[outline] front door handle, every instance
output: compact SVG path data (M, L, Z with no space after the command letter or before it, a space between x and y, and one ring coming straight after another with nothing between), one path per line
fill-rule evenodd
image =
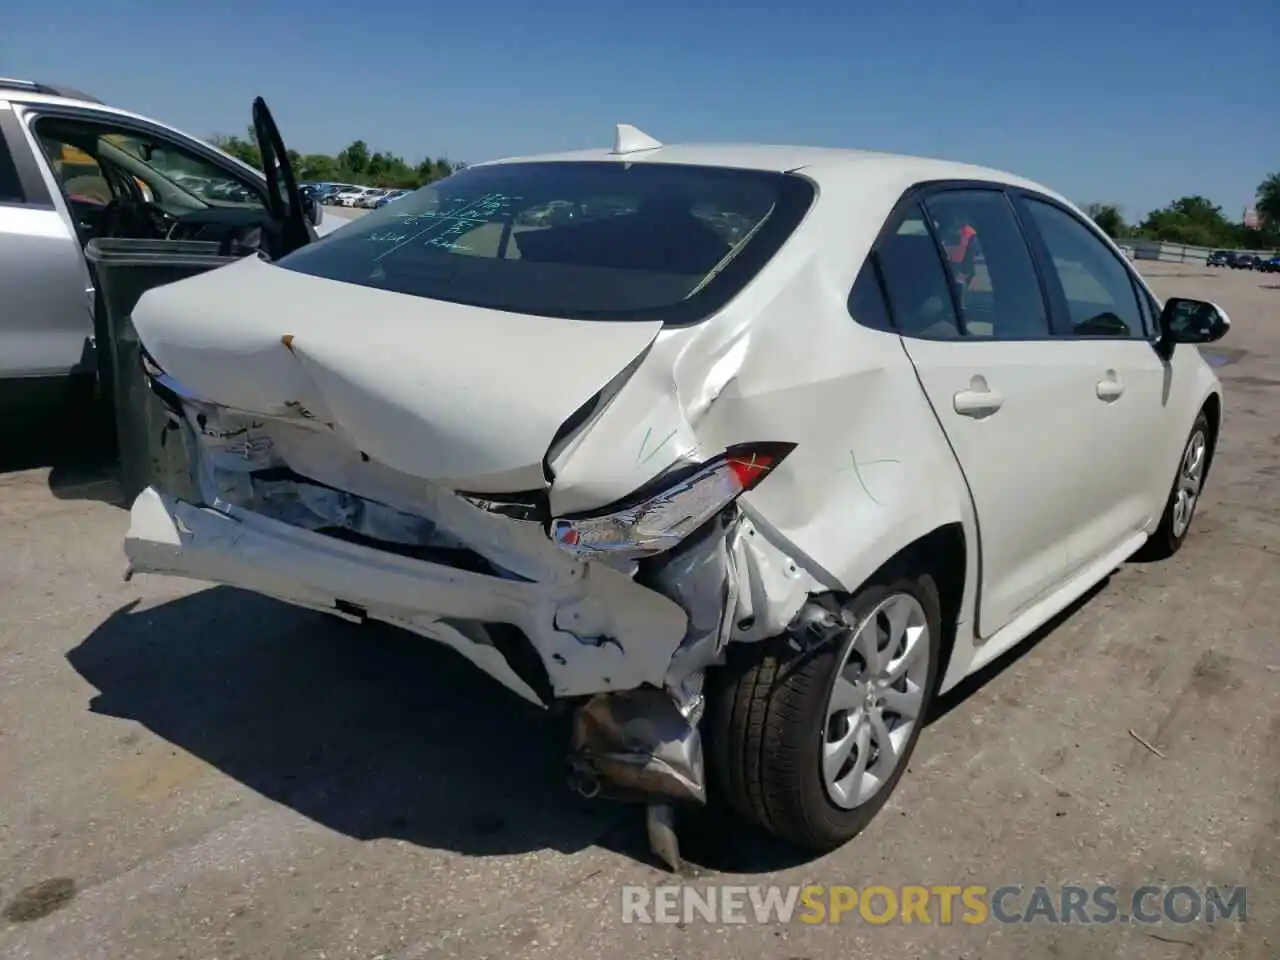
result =
M1109 403L1118 399L1124 392L1124 386L1116 377L1114 371L1109 370L1104 378L1096 383L1096 394L1099 399Z
M953 398L953 408L957 414L978 419L983 419L992 415L1002 407L1004 400L1002 393L989 387L982 376L974 376L971 381L969 389L956 393Z

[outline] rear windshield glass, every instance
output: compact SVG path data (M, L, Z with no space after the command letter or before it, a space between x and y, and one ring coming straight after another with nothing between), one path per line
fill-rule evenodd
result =
M415 296L534 315L607 320L660 320L672 324L696 322L726 303L769 261L803 217L815 195L810 181L790 174L672 164L608 162L517 162L469 168L414 192L279 260L278 266L298 272Z

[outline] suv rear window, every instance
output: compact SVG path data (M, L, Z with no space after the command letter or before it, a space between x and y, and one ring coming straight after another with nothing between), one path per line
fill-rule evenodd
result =
M414 192L281 259L276 265L298 272L419 297L535 315L597 320L659 320L672 324L696 322L725 304L758 273L802 220L815 194L810 181L790 174L686 165L608 162L516 162L469 168Z

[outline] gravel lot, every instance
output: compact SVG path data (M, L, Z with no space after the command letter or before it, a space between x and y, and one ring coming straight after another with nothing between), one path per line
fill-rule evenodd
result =
M355 208L345 208L337 206L329 206L327 205L323 207L325 217L333 216L344 220L357 218L366 214L371 211L365 209Z
M144 577L122 583L125 518L107 472L76 450L8 438L0 496L0 957L50 960L217 958L682 958L801 960L843 956L981 958L1276 958L1280 951L1280 648L1280 278L1158 263L1147 268L1160 294L1212 298L1228 310L1235 327L1220 349L1228 415L1213 474L1186 548L1168 564L1124 567L1070 615L941 705L894 800L861 838L822 860L797 862L761 839L726 845L710 827L691 850L702 877L737 883L960 884L1248 884L1249 922L1176 926L870 926L636 926L620 922L620 886L667 880L649 861L635 812L571 798L560 776L564 734L446 651L390 631L365 630L229 589Z

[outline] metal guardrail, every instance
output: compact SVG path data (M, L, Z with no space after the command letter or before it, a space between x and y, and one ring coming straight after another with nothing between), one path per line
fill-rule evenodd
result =
M1122 239L1116 243L1133 248L1135 260L1151 260L1174 263L1185 263L1204 262L1214 250L1223 248L1192 246L1168 242L1139 239ZM1270 250L1231 250L1237 252L1257 255L1265 260L1277 255L1280 251Z

